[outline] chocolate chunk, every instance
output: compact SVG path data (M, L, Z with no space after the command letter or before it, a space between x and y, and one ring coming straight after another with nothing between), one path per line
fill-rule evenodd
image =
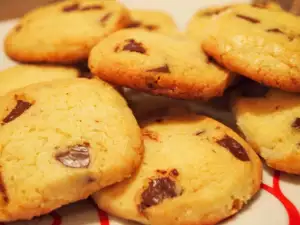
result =
M143 47L142 43L137 42L133 39L130 39L125 41L128 42L123 48L123 51L137 52L143 54L147 53L146 52L146 49Z
M274 29L270 29L266 30L267 32L278 33L284 34L281 30L277 28L272 28Z
M255 24L259 23L261 22L257 19L247 16L241 14L237 14L236 16L241 19L243 19L247 21Z
M299 130L300 130L300 118L297 117L294 121L291 126L296 129Z
M63 11L66 12L70 12L78 10L80 5L78 4L80 3L72 3L74 4L67 5L63 7Z
M216 142L221 146L227 149L238 159L242 161L248 161L250 160L246 151L241 144L240 144L235 140L229 136L227 135L226 135L221 139Z
M226 7L218 8L220 9L210 10L200 14L199 16L210 16L217 15L224 11L225 11L229 8L231 7L227 6Z
M142 193L141 198L142 200L139 206L139 209L141 213L143 211L147 208L152 206L157 205L162 202L164 201L162 200L169 198L173 198L179 195L176 190L176 184L174 181L167 177L161 177L163 178L158 178L150 181L148 186L146 190Z
M18 24L15 28L15 31L18 32L22 29L22 25Z
M158 170L160 169L156 170L156 172L161 174L164 175L168 172L165 170Z
M203 130L202 130L200 131L195 132L195 134L193 135L198 136L202 134L206 132Z
M160 67L154 68L146 71L149 72L155 72L166 73L170 73L169 66L166 64Z
M4 124L12 121L21 115L33 105L31 103L20 100L17 100L17 103L14 109L2 120L2 124Z
M177 169L173 169L170 171L171 175L172 175L176 177L179 176L179 173Z
M142 25L141 22L137 21L134 21L132 22L125 27L128 28L133 28L140 27Z
M99 5L87 5L89 6L84 6L79 9L82 11L95 10L99 10L103 9L103 6Z
M68 146L66 151L58 153L55 156L56 160L60 161L62 164L68 167L75 168L86 168L88 167L90 162L89 149L90 146L89 143L83 143L85 144L70 146Z
M112 15L112 13L108 13L102 17L100 21L104 24L106 21L107 23L107 21Z
M158 26L154 25L147 25L143 26L146 27L144 28L150 31L157 30L158 28Z
M145 137L155 141L159 141L159 137L157 133L153 131L147 129L143 129L142 132L143 137Z
M3 200L6 204L7 202L8 204L9 200L5 184L3 180L2 174L0 174L0 191L2 195Z

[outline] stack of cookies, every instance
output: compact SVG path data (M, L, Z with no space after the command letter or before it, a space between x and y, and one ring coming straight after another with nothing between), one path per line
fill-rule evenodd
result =
M36 9L25 15L9 33L5 41L5 51L10 58L23 64L0 72L0 150L0 221L28 220L47 213L60 207L92 196L99 208L113 215L145 224L158 225L215 224L238 212L259 190L262 177L262 166L258 153L270 167L294 174L300 174L300 96L295 92L300 92L300 17L285 12L277 4L251 5L241 4L199 10L190 20L185 33L180 33L171 17L164 12L141 10L130 10L115 0L64 0ZM217 98L226 101L226 109L232 109L239 129L235 131L210 117L194 112L188 106L191 101L213 102ZM134 102L130 94L132 89L138 97L144 95L140 92L168 97L160 101L160 107L142 97ZM182 100L171 102L170 98Z

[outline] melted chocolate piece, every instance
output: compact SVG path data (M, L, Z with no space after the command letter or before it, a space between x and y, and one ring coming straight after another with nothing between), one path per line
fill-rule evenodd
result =
M80 11L81 10L82 11L95 10L99 10L103 9L103 6L99 5L90 5L86 6L81 7Z
M300 118L297 117L291 125L292 127L298 130L300 130Z
M126 40L128 43L123 47L123 51L137 52L138 53L144 54L146 53L146 49L143 47L142 43L137 42L133 39Z
M82 144L84 145L76 145L67 147L67 151L58 153L55 156L56 160L57 160L67 167L76 168L86 168L88 167L90 162L89 149L90 145L87 143Z
M172 169L170 172L172 175L176 177L179 176L179 173L177 169Z
M154 68L146 71L149 72L153 72L166 73L170 73L169 66L166 64L160 67Z
M259 23L261 22L257 19L247 16L239 14L236 15L236 16L241 19L243 19L247 21L255 24Z
M112 13L108 13L102 17L100 21L103 23L105 23L112 15Z
M133 21L133 22L127 25L126 28L133 28L140 27L142 25L141 22L137 21Z
M276 28L271 29L266 30L267 32L278 33L283 34L285 33L280 30L281 29Z
M203 130L202 130L200 131L195 132L195 134L193 135L198 136L202 134L206 132Z
M70 12L78 10L80 5L78 4L80 3L72 3L74 4L67 5L63 7L63 11L66 12Z
M150 31L157 30L158 28L158 26L154 25L147 25L143 26L146 27L144 28Z
M31 103L20 100L17 100L17 103L14 109L2 120L2 124L8 123L12 121L23 114L25 111L29 109L32 105Z
M153 131L147 129L143 129L142 133L143 137L145 137L155 141L159 141L159 138L157 133Z
M168 172L165 170L158 170L160 169L156 170L156 172L161 174L164 175Z
M6 204L7 202L8 204L9 200L5 184L4 183L2 175L0 173L0 191L2 194L3 200Z
M176 185L174 181L167 177L162 177L164 178L158 178L150 181L148 186L146 190L142 193L141 198L142 200L139 206L139 210L142 212L143 211L147 208L152 206L157 205L162 202L163 202L164 199L171 198L178 196L178 193L176 191Z
M231 7L228 6L227 7L219 8L221 9L212 10L205 12L202 14L199 15L201 16L210 16L217 15Z
M221 146L227 149L238 159L242 161L248 161L250 160L246 151L243 147L242 145L241 145L235 140L229 136L227 135L226 135L221 139L216 142Z

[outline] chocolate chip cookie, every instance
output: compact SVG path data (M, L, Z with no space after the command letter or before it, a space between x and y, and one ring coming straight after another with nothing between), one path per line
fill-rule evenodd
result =
M130 30L126 29L117 32L109 36L92 49L89 59L89 66L93 74L113 84L124 86L150 93L158 95L163 95L176 98L189 99L193 99L197 98L206 100L215 96L220 96L232 80L232 76L228 72L217 65L200 50L198 45L186 38L177 36L175 37L157 33L140 30Z
M292 92L299 92L300 88L300 17L291 14L279 9L270 9L267 7L251 5L240 5L230 8L216 18L208 31L208 35L203 42L203 47L206 53L230 70L238 73L263 84L269 86Z
M295 174L300 174L300 146L299 142L300 138L300 96L296 94L284 92L276 89L271 89L260 93L260 95L252 96L247 95L238 97L234 103L233 110L236 116L237 124L247 140L271 168Z
M150 225L214 224L238 212L260 188L262 169L260 159L247 143L229 128L207 117L191 114L182 114L178 116L167 115L157 118L156 122L149 123L142 128L145 146L145 155L141 167L133 177L122 182L106 188L92 196L95 201L102 210L119 217Z
M4 95L8 92L12 91L16 89L24 87L31 84L43 82L50 81L58 79L66 79L80 77L82 73L78 70L74 68L70 67L57 66L43 65L28 65L24 64L22 65L18 65L2 71L0 71L0 96Z
M227 10L230 6L221 6L219 7L214 7L203 9L198 10L192 17L188 23L187 26L186 30L186 34L192 39L197 42L201 47L203 39L207 37L207 33L206 29L209 29L210 24L214 18L223 12Z
M130 14L131 16L132 22L127 25L126 28L131 29L137 28L146 30L152 32L156 32L168 34L173 35L171 34L176 34L179 32L175 23L171 16L166 13L161 11L149 10L136 9L134 10L130 10Z
M8 35L5 41L5 52L14 60L25 62L39 62L62 63L73 63L87 59L91 48L107 35L125 26L130 22L129 13L126 8L116 1L82 0L72 0L53 3L43 7L34 10L25 15L20 21L18 25L13 28Z
M139 166L143 151L140 128L125 101L113 87L98 79L82 79L61 80L31 85L8 94L0 98L0 145L1 151L0 162L1 166L0 173L0 204L1 208L0 217L0 222L28 219L47 213L60 206L86 198L94 192L104 187L129 177Z

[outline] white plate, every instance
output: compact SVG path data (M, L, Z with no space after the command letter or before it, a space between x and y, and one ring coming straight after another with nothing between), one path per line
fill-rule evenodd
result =
M264 169L264 174L262 187L261 191L250 204L243 209L241 213L222 223L222 225L300 225L300 217L299 213L300 207L300 199L299 195L300 185L300 177L288 175L268 169ZM15 222L10 225L102 225L134 225L134 223L125 221L109 216L105 213L97 209L91 200L88 200L66 206L53 212L49 215L43 216L27 222ZM199 8L203 8L208 6L241 2L246 2L248 1L212 0L208 1L194 0L120 0L130 8L160 9L169 12L174 18L180 28L183 29L188 20L195 11ZM16 20L9 20L11 21L0 22L0 40L3 44L3 38L8 31L16 22ZM0 44L0 70L9 67L15 63L8 59L3 52L3 46ZM206 109L206 113L217 115L210 109Z

